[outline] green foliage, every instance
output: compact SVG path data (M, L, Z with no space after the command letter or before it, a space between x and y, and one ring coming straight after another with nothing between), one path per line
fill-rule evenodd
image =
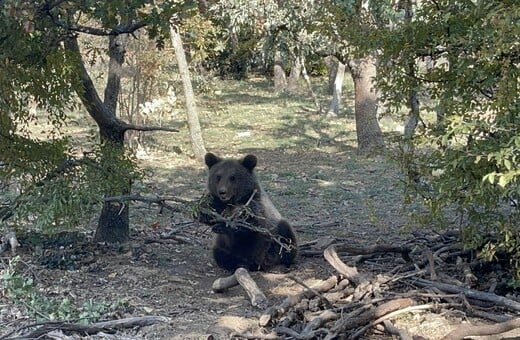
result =
M46 230L66 226L76 226L88 222L94 209L99 208L103 195L120 193L122 188L128 189L132 180L139 175L130 156L119 149L95 146L96 142L78 147L78 141L71 136L64 137L63 127L71 122L71 115L78 103L76 92L82 88L78 70L79 57L66 49L63 41L73 34L92 34L98 36L105 36L127 30L131 31L130 27L146 27L149 35L161 46L168 35L170 19L174 13L183 11L196 5L177 0L165 1L158 3L144 0L128 1L123 7L119 1L39 2L7 0L0 2L0 107L0 219L3 225L4 218L14 215L13 219L18 227L28 223ZM34 129L45 125L45 136L38 135ZM101 52L101 48L93 48L94 55Z
M88 300L78 307L68 298L58 299L48 297L39 292L33 279L23 276L17 269L21 262L19 256L10 260L6 268L2 271L1 280L1 284L2 294L14 303L19 304L21 308L27 310L27 314L39 321L78 321L82 323L87 324L98 321L105 315L126 306L125 302L119 301L112 303L105 301Z
M117 195L129 187L130 183L141 176L130 153L121 154L118 148L96 147L87 155L78 159L73 156L72 150L58 149L59 143L34 143L28 140L29 145L37 148L16 148L16 152L5 158L5 166L0 168L0 176L5 181L16 182L18 190L4 193L3 198L3 204L11 206L17 226L27 225L50 232L84 225L89 222L94 213L100 209L105 194ZM47 148L42 153L41 148ZM61 144L64 148L67 144Z
M406 161L405 165L429 183L426 187L412 182L412 187L419 192L431 213L429 222L436 221L446 228L451 226L446 221L458 222L462 227L464 244L468 247L482 250L482 255L490 259L502 252L509 254L516 278L520 281L520 208L518 202L520 194L520 103L518 99L520 72L520 46L517 41L520 34L520 7L512 1L440 1L423 3L416 9L412 20L373 33L373 40L380 42L381 57L378 83L390 108L395 112L400 111L412 91L420 91L422 114L435 112L438 118L432 121L423 120L414 141L418 151L413 156L413 162ZM413 64L413 73L409 72Z

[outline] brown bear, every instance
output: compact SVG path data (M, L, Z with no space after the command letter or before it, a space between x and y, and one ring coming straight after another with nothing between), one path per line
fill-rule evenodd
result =
M217 234L213 248L213 257L219 267L232 271L239 267L243 267L252 271L265 270L279 264L289 265L293 263L297 254L297 243L295 234L290 224L282 217L260 185L253 171L257 163L257 158L253 155L248 155L241 159L227 159L221 158L208 152L205 156L205 162L209 170L207 185L208 191L207 205L209 209L217 213L223 218L243 208L249 212L243 219L246 225L231 227L228 220L216 218L214 214L202 211L198 214L200 221L212 226L212 230Z

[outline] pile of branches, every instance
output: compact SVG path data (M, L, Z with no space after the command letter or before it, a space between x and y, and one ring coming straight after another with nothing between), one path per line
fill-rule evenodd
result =
M402 339L426 339L396 327L392 321L399 315L416 311L444 312L450 310L457 310L465 315L490 320L492 324L481 326L462 325L445 335L444 339L461 339L465 337L498 334L520 327L520 303L516 297L508 298L494 293L495 285L491 284L486 292L475 289L476 277L471 269L477 265L464 259L468 252L464 251L454 235L444 235L428 240L423 245L412 248L406 244L401 246L380 245L369 247L355 247L350 244L331 241L323 250L305 249L309 244L302 246L302 255L313 255L320 252L336 273L314 287L309 287L298 279L291 277L305 288L300 293L286 298L282 303L272 306L245 269L239 268L231 277L216 279L212 290L219 292L238 284L244 288L251 300L252 305L262 310L259 322L265 332L251 334L239 334L238 337L261 339L356 339L366 337L367 332L380 331L398 336ZM347 265L340 257L349 258L355 265ZM367 270L361 273L356 266L361 263Z

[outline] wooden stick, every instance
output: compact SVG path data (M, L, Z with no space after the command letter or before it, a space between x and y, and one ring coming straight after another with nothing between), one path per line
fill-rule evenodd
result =
M356 267L351 267L346 265L339 257L337 253L335 244L327 247L324 253L324 257L329 263L334 268L342 275L346 278L351 281L356 285L359 285L363 279L359 273Z

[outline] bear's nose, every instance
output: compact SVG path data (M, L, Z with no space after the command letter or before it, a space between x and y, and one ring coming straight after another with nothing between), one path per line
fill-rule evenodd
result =
M220 196L221 195L225 195L227 192L228 191L224 188L220 188L218 192Z

